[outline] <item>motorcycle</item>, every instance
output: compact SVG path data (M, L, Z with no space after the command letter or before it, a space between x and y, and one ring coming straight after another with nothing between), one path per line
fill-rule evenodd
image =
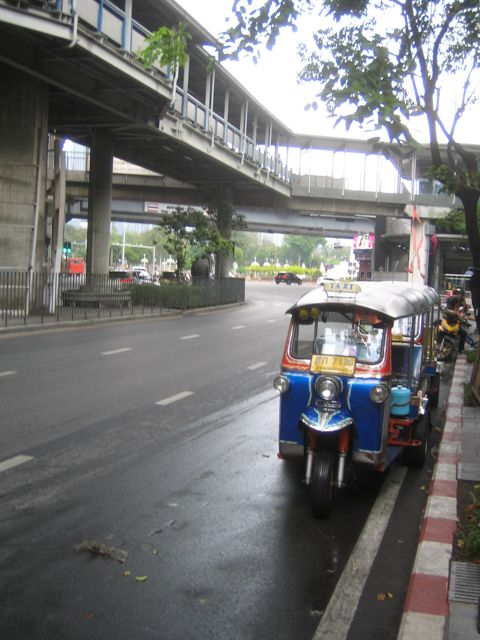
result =
M469 335L468 331L471 326L464 314L464 307L457 310L448 309L444 310L442 318L438 326L436 339L437 347L437 360L443 362L452 360L459 347L461 331L465 333L465 341L471 346L476 346L473 338Z
M458 334L460 327L460 319L458 313L452 310L445 310L438 326L436 338L437 348L437 359L440 361L448 361L452 359L458 347L459 338Z

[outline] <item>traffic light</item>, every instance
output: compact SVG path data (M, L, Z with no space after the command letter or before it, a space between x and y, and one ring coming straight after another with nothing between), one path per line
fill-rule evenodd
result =
M67 257L71 256L72 252L72 249L71 242L64 242L63 245L63 254Z

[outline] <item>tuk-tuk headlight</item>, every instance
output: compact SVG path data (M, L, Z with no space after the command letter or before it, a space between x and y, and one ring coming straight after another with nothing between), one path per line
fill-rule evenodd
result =
M289 390L290 385L290 381L289 380L286 376L280 375L274 379L273 383L273 387L274 389L282 394Z
M370 391L370 399L374 402L379 404L383 402L387 399L389 395L389 391L388 387L384 385L378 384L373 387Z
M325 377L319 377L315 384L316 391L318 395L322 400L327 401L334 400L340 393L342 388L341 381L335 378Z

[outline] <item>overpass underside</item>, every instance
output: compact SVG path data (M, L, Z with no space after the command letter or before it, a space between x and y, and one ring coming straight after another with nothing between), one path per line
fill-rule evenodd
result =
M87 258L88 270L96 274L108 271L108 247L113 193L123 188L123 197L135 193L135 184L115 184L113 157L145 167L170 183L158 186L153 201L174 201L202 206L223 198L239 209L268 212L271 222L284 229L306 217L310 219L309 229L320 229L323 215L336 218L400 216L413 203L413 195L400 188L396 194L351 190L343 179L314 179L299 168L297 177L289 169L289 150L296 150L301 160L303 150L320 148L345 154L348 145L352 150L381 155L383 147L358 141L296 136L248 93L219 63L211 64L211 58L203 46L206 41L216 45L213 37L168 0L153 4L148 0L70 2L61 0L45 3L0 1L0 69L4 82L0 96L0 171L6 178L0 187L0 252L3 268L59 271L68 185L59 140L68 138L90 149L90 164L84 185L76 186L78 199L87 190L89 230ZM149 32L160 25L174 26L185 19L192 36L187 65L177 75L159 66L146 70L136 54ZM412 151L388 149L396 155L400 172ZM452 206L448 203L436 198L436 206ZM54 174L49 181L49 166Z

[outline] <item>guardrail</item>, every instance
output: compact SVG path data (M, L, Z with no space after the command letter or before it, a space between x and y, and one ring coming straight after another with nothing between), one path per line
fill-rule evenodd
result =
M102 275L93 275L30 273L14 271L0 271L0 325L4 327L24 325L44 324L101 318L109 318L163 313L172 310L182 310L245 302L245 280L238 278L229 278L214 280L206 280L203 284L149 283L121 282Z

